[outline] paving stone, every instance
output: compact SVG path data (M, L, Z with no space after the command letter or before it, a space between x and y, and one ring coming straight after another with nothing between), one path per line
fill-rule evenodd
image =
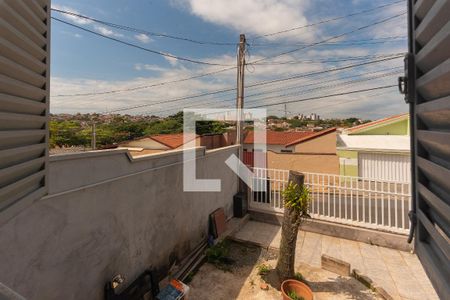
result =
M378 250L378 246L366 244L366 243L359 242L359 246L360 248L361 254L363 257L372 258L380 258L380 254Z
M301 253L300 254L300 259L306 263L310 264L311 266L315 266L320 267L320 262L322 250L321 249L321 235L313 233L307 232L306 231Z
M363 260L359 247L358 242L342 239L340 240L341 250L341 259L350 263L352 269L357 269L361 271L362 273L366 273L366 269Z
M395 299L406 299L410 300L421 299L439 299L432 286L421 264L416 255L409 253L367 244L309 232L300 231L297 238L296 267L303 263L320 267L322 253L350 263L352 269L358 269L372 280L374 285L381 287ZM281 238L281 227L274 225L252 221L249 221L233 236L238 239L273 247L278 249Z
M343 259L342 255L341 246L339 239L334 237L323 235L322 240L322 254L327 254L332 256L338 259Z

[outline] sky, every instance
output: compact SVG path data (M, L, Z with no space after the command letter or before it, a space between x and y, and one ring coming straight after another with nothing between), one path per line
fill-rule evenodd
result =
M240 34L245 34L247 39L245 79L245 108L268 105L268 114L289 115L316 113L326 118L359 117L365 119L375 119L407 111L407 106L395 87L365 92L322 98L318 97L395 84L403 69L403 58L398 58L372 63L375 60L387 59L389 55L407 52L406 27L406 1L332 0L114 0L52 0L52 8L91 17L104 23L52 11L52 17L92 31L88 32L53 19L51 27L51 113L106 113L170 115L184 108L231 108L235 105L236 91L236 52ZM118 24L140 30L129 31L108 26L104 22ZM168 35L203 42L199 43L160 36ZM326 71L355 64L365 64L336 71ZM359 13L391 2L394 4L363 13ZM122 44L110 39L116 39L139 47ZM210 93L201 97L183 98ZM197 78L181 81L177 80L191 77ZM197 61L195 63L173 57ZM109 38L102 37L91 32L98 33Z

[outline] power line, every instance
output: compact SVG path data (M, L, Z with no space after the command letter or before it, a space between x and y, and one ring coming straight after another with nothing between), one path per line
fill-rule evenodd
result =
M249 62L249 64L257 64L262 61L275 58L284 55L292 53L308 48L316 46L347 35L366 29L386 22L399 17L406 14L406 12L403 12L403 13L392 16L381 20L376 22L373 22L367 25L362 26L347 32L337 35L331 37L318 42L312 43L299 48L294 49L276 54L262 58L252 62Z
M232 67L228 68L222 69L215 71L196 75L184 78L177 79L170 81L156 83L148 85L134 87L130 88L97 92L82 93L70 94L61 94L53 95L50 97L69 97L88 96L92 96L110 94L125 92L131 92L144 89L175 83L182 82L207 76L216 74L235 69L237 67ZM352 60L356 60L360 58L362 59L366 57L368 58L387 57L399 55L403 55L405 53L391 53L393 54L366 56L357 57L359 56L349 57L345 60L340 61ZM292 62L296 62L300 63L304 61L290 61ZM263 66L270 63L264 63ZM328 61L322 61L325 62L330 62ZM308 62L307 60L303 62Z
M251 87L270 84L299 78L316 75L330 72L343 70L355 67L377 63L391 60L400 58L403 56L394 56L396 57L391 57L372 61L355 64L326 70L313 72L309 73L303 73L295 75L285 78L270 80L256 83L245 86L247 87Z
M319 90L327 89L342 85L347 85L365 81L386 77L390 75L397 74L398 72L392 72L369 77L345 82L335 85L323 85L315 88L304 90L298 91L302 94L308 93ZM268 99L274 99L274 98L278 99L286 97L290 97L296 95L296 93L287 94L277 95L251 100L246 103L253 103ZM193 103L192 105L185 106L182 108L188 108L195 107L199 105L207 105L212 104L217 102L210 99L208 100L197 103ZM154 113L158 113L170 111L177 109L177 105L168 109L163 110L153 111ZM368 73L365 74L372 74L380 72L390 70L399 69L402 67L394 67L396 68L391 68ZM355 76L349 76L351 77L342 78L328 81L327 83L339 81L343 79L350 78ZM252 94L245 97L248 98L256 95L265 94L263 93L259 93L257 94ZM308 85L318 85L324 82L316 82ZM226 102L235 101L235 99L228 99L223 101ZM307 85L301 86L303 87Z
M397 85L386 85L384 86L380 86L372 88L358 90L354 90L352 91L333 94L322 96L313 97L300 99L287 101L271 104L260 105L249 107L252 108L267 107L279 105L283 104L300 102L314 100L333 97L359 93L376 90L385 89L395 87L397 87Z
M128 26L105 21L77 13L59 9L51 8L52 11L81 18L104 25L110 27L132 32L139 33L155 37L159 37L173 39L178 40L204 45L227 46L236 46L236 43L232 43L209 41L204 41L172 35L161 33L153 32L142 29L132 27Z
M57 21L76 28L90 33L125 45L132 47L148 52L162 56L176 59L182 61L198 64L204 65L219 66L231 66L228 65L213 63L197 60L192 59L184 57L178 56L147 48L131 43L112 37L97 32L65 21L55 17L50 17Z
M373 76L356 80L351 80L332 85L324 85L313 88L302 90L292 93L278 95L274 95L266 97L254 99L247 102L248 103L253 103L260 102L265 100L274 99L279 99L288 97L297 96L300 94L307 94L315 91L319 91L328 89L338 87L342 85L349 85L375 79L382 78L395 74L399 74L399 70L395 72L392 72ZM337 79L335 80L331 80L325 83L341 81L343 79ZM204 104L208 104L211 100L207 101L209 102L198 103L195 105ZM233 101L235 99L229 99L225 102ZM253 96L253 95L250 95L246 98ZM258 96L259 94L253 94ZM315 83L316 85L320 83ZM260 93L261 95L265 93ZM400 68L395 68L398 69Z
M395 87L397 87L397 85L387 85L383 86L379 86L377 87L358 90L355 90L347 92L338 93L321 96L312 97L293 100L281 102L273 104L268 104L249 107L247 108L254 108L267 107L274 106L291 103L301 102L306 101L315 100L340 96L351 94L363 93L365 92L384 89ZM225 106L227 107L218 107L221 108L226 108L230 106ZM235 108L231 108L228 110L232 110Z
M390 72L370 77L364 77L360 79L351 81L348 82L357 82L364 81L396 74L403 68L401 67L393 67L395 68L390 68L367 73L364 74L365 75L373 74L385 71L399 70L395 72ZM320 84L325 82L316 82L308 84L305 84L300 87L297 86L279 89L252 94L245 96L248 98L278 92L284 91L297 88L303 88L307 86L312 86ZM335 82L339 82L344 79L348 79L360 76L363 74L361 74L354 75L336 79L327 81L325 83ZM300 92L315 90L319 88L315 88L311 89L305 90L300 90ZM287 94L282 95L266 97L269 98L282 96ZM256 100L262 100L267 98L260 98ZM339 84L345 84L345 82ZM321 88L323 87L318 87Z
M402 57L400 56L397 57L389 58L351 65L348 65L343 67L330 69L316 72L308 73L303 73L292 76L285 78L278 79L266 81L262 81L246 86L246 88L258 86L291 80L331 72L338 71L360 66L373 64L390 60ZM158 102L147 103L128 107L124 107L117 109L111 110L108 112L113 112L129 110L160 104L169 103L195 98L211 95L223 93L236 90L236 88L229 88L199 94L171 99L162 100Z
M362 60L370 59L375 58L391 57L392 56L405 55L405 52L400 52L396 53L384 54L379 54L360 56L340 57L342 58L331 59L327 58L327 59L305 60L294 60L278 62L272 62L258 63L258 65L284 65L308 63L332 63L349 61Z
M337 87L347 85L349 85L375 79L382 78L392 75L399 74L400 70L395 72L391 72L386 74L382 74L366 78L359 79L355 80L350 80L345 82L341 82L333 85L321 86L301 91L284 94L270 96L257 99L253 100L254 101L249 101L249 103L253 103L271 99L279 99L283 97L287 97L294 96L298 95L298 93L303 94L319 90L319 91L325 89ZM340 80L333 80L329 82L338 81Z
M364 14L370 12L387 7L398 4L399 3L405 2L404 0L401 0L386 4L369 9L353 13L338 17L328 19L317 22L304 25L271 33L260 35L253 38L250 40L254 40L262 38L280 34L297 30L305 28L319 25L342 19L343 19L357 15Z
M313 106L310 110L315 110L317 109L326 107L326 108L344 104L363 101L371 100L373 99L362 99L364 100L358 99L352 99L354 100L350 100L338 101L334 103L329 103L317 106ZM372 97L373 97L385 94L389 92L390 91L382 91L384 92L376 93L369 96ZM289 113L293 114L297 114L300 112L296 111L286 111ZM276 109L273 110L284 112L284 110Z
M225 89L208 92L189 96L182 97L166 100L161 100L163 101L149 103L138 105L128 107L124 107L108 111L111 112L115 112L129 110L149 106L160 104L170 103L179 101L184 100L195 98L222 93L236 90L236 88L227 88L229 89Z
M215 71L196 75L184 78L172 80L173 81L168 81L151 84L149 85L139 86L131 88L114 90L99 92L82 93L72 94L66 94L52 95L52 97L63 97L86 96L93 96L98 95L111 94L125 92L130 92L150 88L175 83L182 82L203 77L220 73L231 70L236 69L236 67L232 67L228 68L222 69Z
M373 44L391 42L395 42L402 41L408 38L404 36L391 36L393 37L374 38L358 40L351 40L331 42L324 43L321 45L356 45ZM307 43L272 43L261 43L257 44L253 43L248 45L254 47L286 47L301 46L310 45Z

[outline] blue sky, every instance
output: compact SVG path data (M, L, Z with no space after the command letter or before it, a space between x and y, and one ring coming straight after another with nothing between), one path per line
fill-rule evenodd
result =
M315 43L406 11L406 3L398 3L373 12L254 40L254 37L349 14L393 2L360 0L346 1L316 0L172 0L168 1L138 0L131 1L115 0L79 1L53 0L51 7L88 16L105 21L150 31L200 40L227 43L237 43L240 33L245 33L249 43L247 62L300 47L299 45ZM51 66L52 86L51 109L52 113L105 112L125 107L148 105L137 109L126 110L121 113L166 115L186 107L232 107L235 95L233 91L209 96L177 101L172 99L235 87L235 70L187 81L133 91L89 96L57 96L128 89L220 70L226 67L194 64L164 57L117 43L52 20ZM363 61L335 61L356 56L381 55L406 51L406 17L401 16L384 23L331 40L334 44L318 45L266 61L262 64L248 66L246 73L246 84L339 67ZM401 71L402 58L351 69L246 89L247 106L276 103L396 83L397 73ZM174 55L221 65L235 65L236 45L202 45L121 30L76 17L53 12L52 16L96 32L150 49ZM407 107L395 88L379 91L287 104L288 114L316 112L326 117L358 116L372 119L406 111ZM281 114L285 105L269 107L269 113ZM376 39L365 44L360 40ZM359 78L358 83L346 83ZM278 64L293 61L293 64Z

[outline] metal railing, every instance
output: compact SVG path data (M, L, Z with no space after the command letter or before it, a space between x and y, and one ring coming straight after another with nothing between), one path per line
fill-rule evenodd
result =
M407 233L410 227L408 216L411 200L410 183L330 174L302 172L305 176L305 184L311 192L310 217L328 221L400 233ZM289 170L253 168L254 176L252 183L254 187L266 185L266 191L256 192L250 191L249 204L251 209L255 209L278 213L283 213L283 201L281 193L286 187L288 182Z

